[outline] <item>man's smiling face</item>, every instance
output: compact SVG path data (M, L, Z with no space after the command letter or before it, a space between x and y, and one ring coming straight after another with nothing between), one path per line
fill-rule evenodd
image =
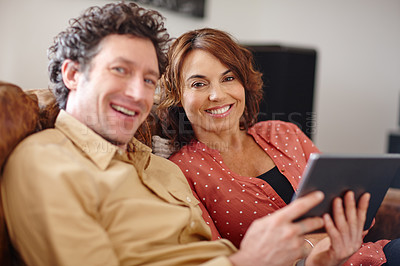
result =
M76 88L70 88L66 111L107 140L114 144L124 148L147 117L153 104L153 99L157 81L159 77L158 62L154 46L150 40L126 35L111 35L102 40L98 54L91 61L88 73L76 72Z

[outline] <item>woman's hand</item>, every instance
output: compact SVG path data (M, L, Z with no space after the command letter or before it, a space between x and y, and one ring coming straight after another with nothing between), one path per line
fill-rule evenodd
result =
M324 223L321 217L308 218L297 222L292 222L320 203L323 198L323 192L315 192L300 198L281 209L268 216L255 220L251 225L241 243L240 250L229 258L234 265L265 265L272 266L285 265L283 266L291 265L298 259L306 257L310 252L306 247L307 243L304 240L304 234L314 231L323 227Z
M357 209L356 205L356 201L354 197L354 193L350 191L345 194L344 201L344 207L341 198L336 198L333 202L333 214L334 222L328 213L323 216L326 231L329 237L322 240L316 245L306 260L306 266L321 265L341 265L361 247L364 232L363 230L370 197L370 193L366 193L360 198Z
M311 251L316 244L323 239L327 238L328 237L327 233L323 232L325 233L315 233L307 234L304 236L306 243L307 249L309 249L311 253Z

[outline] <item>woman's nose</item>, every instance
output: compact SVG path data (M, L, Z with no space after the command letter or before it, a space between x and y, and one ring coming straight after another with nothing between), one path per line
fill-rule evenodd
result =
M210 91L209 98L210 101L216 101L220 100L224 97L225 93L219 84L212 86Z

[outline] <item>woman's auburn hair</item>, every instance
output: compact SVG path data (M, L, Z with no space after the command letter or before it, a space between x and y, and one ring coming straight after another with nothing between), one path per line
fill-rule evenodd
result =
M176 151L196 138L194 132L181 105L183 86L181 71L184 60L191 51L199 49L207 52L211 54L221 61L221 63L234 73L245 89L245 108L240 123L240 127L244 130L254 125L257 121L257 117L259 110L259 104L262 97L262 73L256 70L252 53L247 49L239 44L229 33L220 30L209 28L205 28L187 32L182 35L173 42L167 54L168 62L165 73L160 79L161 99L158 109L158 113L161 123L163 136L171 139Z

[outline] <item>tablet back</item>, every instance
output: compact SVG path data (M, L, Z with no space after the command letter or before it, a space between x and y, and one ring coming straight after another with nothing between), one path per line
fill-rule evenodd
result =
M321 190L325 195L324 201L301 218L319 216L327 212L331 213L331 207L332 201L335 197L344 195L346 191L353 190L355 194L357 201L364 192L369 192L371 196L364 229L369 228L384 197L392 181L396 176L400 179L400 154L359 155L321 154L315 153L311 155L306 168L303 174L299 188L293 199L300 197L316 190Z

